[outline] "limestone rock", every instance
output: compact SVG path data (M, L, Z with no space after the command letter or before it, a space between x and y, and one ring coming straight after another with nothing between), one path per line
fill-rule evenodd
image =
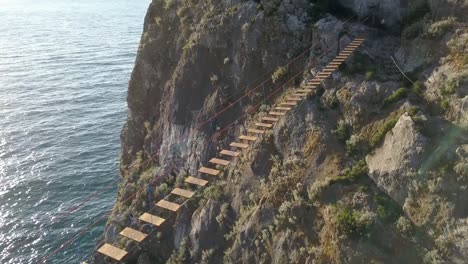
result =
M427 139L418 132L414 122L408 114L404 114L400 118L395 126L385 137L383 144L372 153L366 156L366 160L369 168L369 175L376 183L380 188L386 191L386 193L403 206L405 199L408 195L408 190L411 180L411 173L417 171L420 167L427 142Z

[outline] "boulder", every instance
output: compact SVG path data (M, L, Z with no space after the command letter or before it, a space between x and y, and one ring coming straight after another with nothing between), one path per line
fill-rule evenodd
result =
M409 115L406 113L399 118L396 125L385 137L383 144L372 153L366 156L366 161L369 168L369 176L375 181L379 188L383 190L391 197L400 204L403 205L405 200L408 195L408 190L412 180L411 175L419 169L422 162L424 150L426 149L427 139L416 130L415 124Z

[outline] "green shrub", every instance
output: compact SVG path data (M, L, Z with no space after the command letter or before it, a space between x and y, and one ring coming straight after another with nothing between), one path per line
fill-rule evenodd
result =
M398 117L394 117L387 119L382 125L377 128L377 130L372 136L369 142L369 144L371 147L375 147L384 137L387 133L389 131L394 127L398 120Z
M422 82L418 81L417 81L412 85L411 90L412 92L416 94L421 94L422 92L422 86L423 86Z
M271 77L274 84L275 83L276 83L285 77L288 71L286 67L278 67L276 71L275 71Z
M354 239L358 239L366 237L369 233L371 228L372 222L368 220L362 220L361 213L358 211L352 210L345 208L338 208L337 217L337 222L339 230L343 232L349 237Z
M406 88L402 87L403 88L400 88L394 92L384 100L384 105L389 105L398 101L402 99L407 97L407 92Z
M399 218L401 214L401 210L399 205L394 201L392 199L385 195L379 194L374 197L374 200L377 205L377 214L379 218L380 219L385 222L389 223L390 222L394 222Z
M447 111L449 108L449 102L447 98L443 98L440 103L440 106L443 111Z
M355 155L356 153L359 149L359 147L362 143L362 139L356 135L351 135L351 137L346 141L345 148L346 154L350 156Z
M349 128L347 124L342 120L341 119L338 123L337 129L332 132L337 136L337 137L340 141L344 142L348 139L349 135Z
M357 180L367 176L368 170L367 164L366 164L365 160L359 160L354 166L343 171L342 175L341 175L330 180L330 185L336 183L340 182L341 183L353 183L357 181Z
M426 35L431 38L435 38L435 39L443 37L448 31L452 30L456 22L456 18L452 17L450 17L445 20L438 21L430 25L427 30Z
M450 95L455 93L459 86L459 80L457 79L449 79L442 88L441 91L442 94L445 95Z
M408 114L412 117L415 117L419 110L419 107L417 106L412 106L407 110Z
M239 10L241 4L237 4L232 6L231 6L226 10L226 14L229 15L231 15L235 13Z
M368 81L372 79L374 75L374 72L372 71L367 71L365 75L365 80Z
M206 199L219 200L221 199L223 195L223 191L221 187L217 185L213 185L208 187L204 190L203 195Z

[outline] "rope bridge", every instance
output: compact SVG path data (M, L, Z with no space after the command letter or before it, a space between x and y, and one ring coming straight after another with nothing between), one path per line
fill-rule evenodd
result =
M238 140L229 144L230 149L223 149L204 166L200 167L198 170L200 177L188 176L184 179L187 189L175 188L165 197L155 204L155 208L161 211L161 214L156 214L150 211L144 213L138 217L142 224L154 226L156 228L160 227L166 223L168 217L163 217L162 214L175 214L193 197L195 193L193 189L202 189L219 175L221 171L217 169L217 166L227 167L256 141L260 139L265 132L272 129L277 122L297 106L299 102L303 100L313 93L320 84L339 68L340 65L347 60L360 45L364 42L365 38L355 38L319 73L313 78L307 81L304 85L287 95L274 105L274 111L270 111L266 116L262 117L246 130L246 134L238 137ZM108 243L106 243L96 250L105 256L117 261L123 261L131 252ZM118 235L124 237L141 244L151 233L143 233L140 228L125 227Z

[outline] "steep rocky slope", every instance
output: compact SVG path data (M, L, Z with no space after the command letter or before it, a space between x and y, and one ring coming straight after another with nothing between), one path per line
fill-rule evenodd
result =
M144 31L128 93L129 116L122 133L121 175L122 181L114 210L108 221L102 240L131 250L127 263L464 263L468 256L468 212L465 205L468 199L468 77L468 29L459 12L449 12L453 17L442 16L430 8L441 4L436 1L412 3L403 9L393 5L394 1L382 1L381 11L357 9L359 4L369 6L371 1L335 1L281 0L267 1L168 0L152 2L145 19ZM155 232L140 246L115 235L126 226L132 225L131 216L138 216L149 209L147 183L157 183L150 193L154 202L166 196L173 186L183 186L182 177L196 174L196 170L241 133L249 124L267 111L274 98L264 101L264 97L306 66L313 67L285 88L292 88L324 66L348 40L365 33L368 37L363 47L311 97L278 122L273 129L225 170L218 180L196 194L175 217ZM247 87L252 87L273 73L276 78L265 83L262 88L207 123L208 118L236 100ZM312 44L314 48L284 70L280 68ZM215 127L224 128L243 114L234 126L217 136ZM377 17L378 22L359 23L369 15ZM462 2L448 1L461 10L467 6ZM259 103L264 105L250 112L250 107ZM407 76L402 77L393 60ZM96 255L96 264L103 260L101 255ZM402 36L396 33L403 24Z

